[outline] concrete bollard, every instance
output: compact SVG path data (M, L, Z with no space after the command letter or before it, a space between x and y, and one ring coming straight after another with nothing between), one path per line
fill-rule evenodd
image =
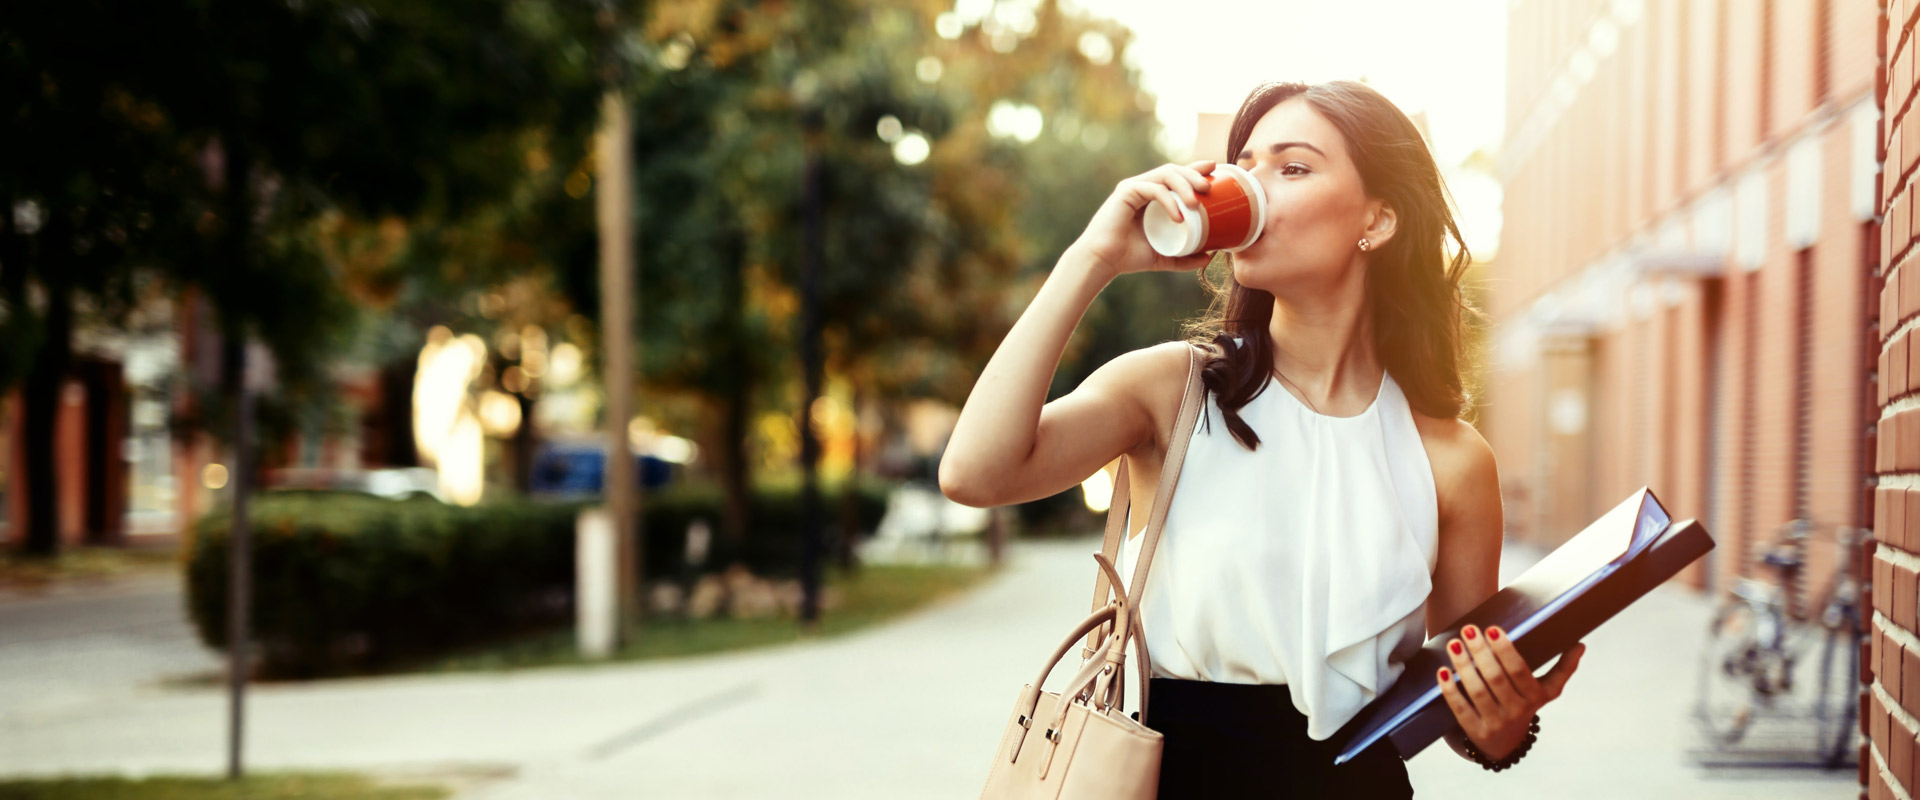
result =
M616 533L611 513L606 507L594 507L582 511L576 522L576 636L581 656L592 659L603 659L612 655L617 641L617 601L618 589Z

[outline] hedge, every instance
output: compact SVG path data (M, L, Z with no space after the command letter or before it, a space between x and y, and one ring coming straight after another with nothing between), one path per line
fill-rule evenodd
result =
M722 494L715 484L691 484L649 497L643 511L645 547L643 566L649 578L682 577L687 528L696 520L706 519L713 536L706 560L694 572L715 572L734 562L742 563L753 573L766 576L797 577L802 542L799 534L802 498L798 482L763 485L756 489L749 514L748 530L738 542L725 541L721 529ZM876 482L857 483L853 494L857 530L867 534L876 529L884 513L891 484ZM829 545L841 525L842 491L840 486L822 486L823 542Z
M484 639L565 622L572 612L575 520L584 502L548 503L520 499L459 508L427 500L396 501L350 495L277 493L260 495L252 503L253 601L251 628L269 675L299 677L352 671L399 659L426 656ZM720 493L713 487L694 484L648 496L642 513L647 577L692 578L683 561L686 528L694 519L708 519L714 532L709 558L693 572L717 571L737 561L761 575L794 575L798 571L800 498L798 485L759 488L754 496L747 535L735 543L720 534ZM226 647L226 610L230 516L219 512L199 520L186 558L189 612L203 642L214 648ZM854 494L860 530L872 531L885 508L886 485L862 484ZM829 541L841 517L838 487L822 487Z

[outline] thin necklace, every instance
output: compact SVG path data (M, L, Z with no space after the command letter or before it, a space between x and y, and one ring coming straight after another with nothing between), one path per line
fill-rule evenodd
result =
M1317 409L1305 395L1304 390L1302 390L1282 373L1277 366L1274 369L1275 374L1299 391L1301 399L1305 402L1314 413L1318 414Z

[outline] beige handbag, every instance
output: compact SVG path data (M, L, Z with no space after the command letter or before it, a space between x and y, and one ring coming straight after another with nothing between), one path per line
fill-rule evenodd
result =
M1124 541L1130 496L1127 459L1120 459L1101 552L1094 557L1098 565L1092 615L1080 622L1044 665L1038 678L1021 688L992 765L981 798L1102 798L1155 798L1164 736L1145 725L1151 664L1139 620L1137 596L1129 597L1113 564ZM1189 374L1130 587L1142 587L1160 535L1201 404L1200 350L1190 347ZM1043 681L1083 635L1082 666L1061 692L1042 692ZM1137 719L1123 710L1126 646L1132 642L1140 684Z

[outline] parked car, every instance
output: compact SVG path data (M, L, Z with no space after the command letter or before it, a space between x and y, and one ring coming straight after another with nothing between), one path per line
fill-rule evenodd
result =
M341 492L397 500L429 499L442 503L450 502L440 489L437 471L430 468L420 467L360 469L332 468L303 468L272 469L268 474L262 491L275 493L292 492L312 493L323 492Z
M537 447L531 467L529 493L551 497L582 497L600 494L604 483L607 447L603 437L546 439ZM653 489L669 485L675 480L681 465L691 458L682 446L642 451L636 448L632 454L637 487Z

